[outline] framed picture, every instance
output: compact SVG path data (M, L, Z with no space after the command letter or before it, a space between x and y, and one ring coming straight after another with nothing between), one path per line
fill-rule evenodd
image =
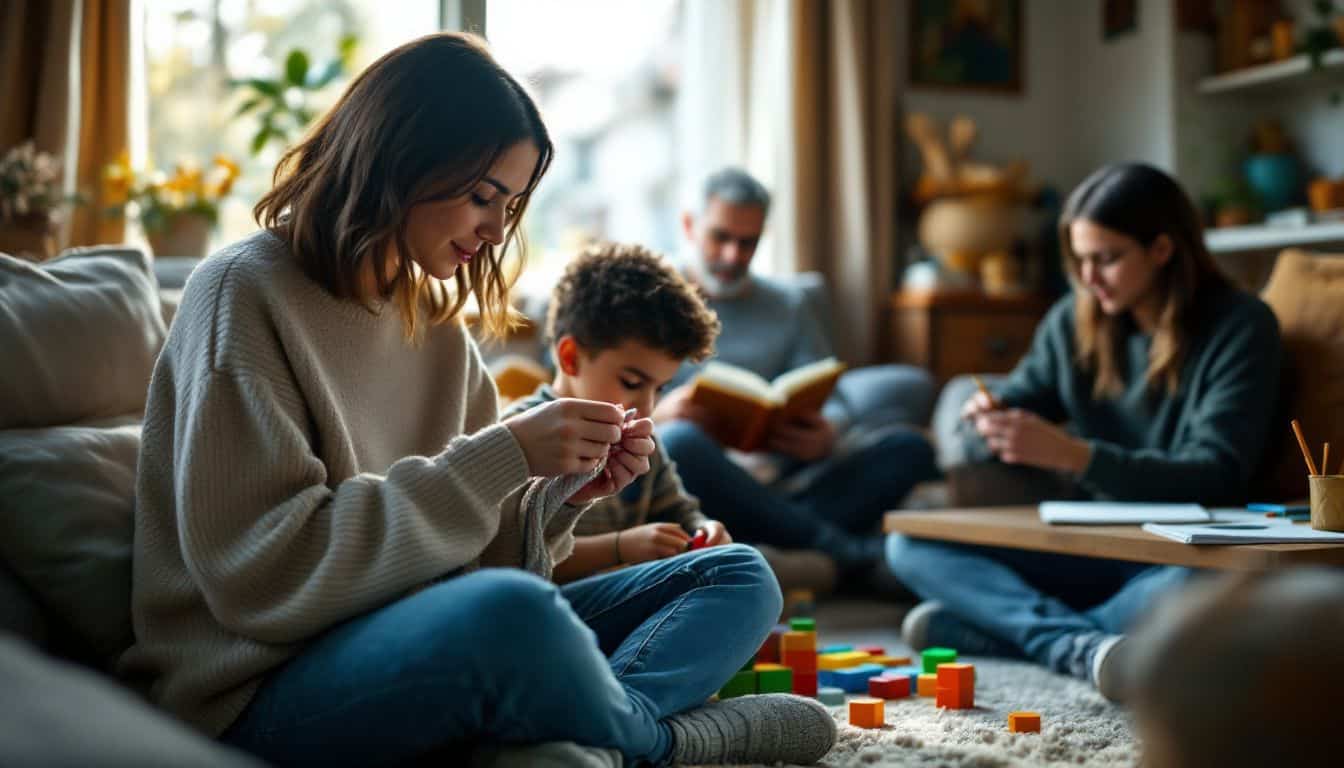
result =
M1011 93L1021 93L1024 88L1022 31L1023 27L1023 0L910 0L910 43L909 82L912 87L972 90Z
M1104 0L1102 19L1103 27L1102 34L1103 40L1109 40L1122 35L1133 33L1137 29L1138 0Z

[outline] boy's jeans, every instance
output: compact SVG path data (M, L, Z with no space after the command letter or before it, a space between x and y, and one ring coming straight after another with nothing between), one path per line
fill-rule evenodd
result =
M782 599L774 576L758 551L737 544L705 549L596 576L559 587L526 572L509 569L482 570L443 582L331 629L267 679L248 708L223 739L279 764L365 765L398 762L451 743L568 741L620 750L628 762L663 762L670 756L671 736L663 717L700 705L755 653L780 615Z

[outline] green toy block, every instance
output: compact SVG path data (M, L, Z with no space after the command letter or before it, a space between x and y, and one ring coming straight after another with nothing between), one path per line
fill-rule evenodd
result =
M811 618L799 617L791 619L789 623L791 631L815 631L815 620Z
M792 670L788 668L764 670L757 671L757 693L789 693L793 692Z
M724 699L739 696L756 694L758 673L747 670L736 673L719 691L718 695L720 699Z
M924 674L936 674L938 664L955 662L957 658L957 653L954 649L938 647L932 647L924 649L921 655L922 659L922 666Z

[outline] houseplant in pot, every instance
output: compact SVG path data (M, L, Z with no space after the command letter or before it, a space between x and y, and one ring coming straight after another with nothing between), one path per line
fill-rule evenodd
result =
M228 157L218 154L206 168L189 162L179 163L171 174L153 170L141 173L132 169L127 152L122 152L117 161L104 168L103 181L105 199L112 201L107 214L117 216L132 214L138 218L156 257L203 257L206 253L210 233L218 221L220 203L230 192L239 172L239 166Z
M0 252L40 261L55 255L57 248L57 232L63 213L79 199L63 192L61 164L59 159L50 153L37 151L33 142L29 140L9 150L0 160Z

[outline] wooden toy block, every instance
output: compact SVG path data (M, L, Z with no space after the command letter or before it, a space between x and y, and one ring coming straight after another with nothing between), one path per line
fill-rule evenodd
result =
M779 663L766 663L758 662L752 666L754 672L776 671L789 668Z
M780 624L773 629L756 654L755 661L765 663L778 663L780 659L782 638L787 629Z
M975 679L974 670L974 665L962 663L945 663L939 664L935 672L939 687L957 690L974 690Z
M826 654L835 653L850 652L855 650L852 645L842 644L833 644L820 648L818 652Z
M880 646L865 646L857 649L868 653L873 656L885 656L885 649Z
M1008 714L1008 728L1010 732L1019 733L1023 733L1030 732L1039 733L1041 728L1041 717L1039 713L1026 711L1015 711Z
M789 629L793 631L802 632L815 632L815 619L806 617L793 617L789 623Z
M739 671L720 689L718 694L720 699L753 694L757 694L757 673L753 671Z
M883 699L896 699L908 697L910 693L910 678L902 676L896 677L884 675L868 679L868 691L871 696Z
M936 673L936 669L939 664L956 662L957 652L953 649L937 647L932 647L924 650L921 655L923 673L928 674Z
M975 707L973 691L956 690L942 687L936 687L935 704L938 708L957 709L971 709Z
M909 678L911 682L911 691L917 690L917 685L918 677L922 672L922 668L918 666L900 666L902 667L887 668L884 674L891 676L904 676Z
M789 693L793 691L792 670L782 665L766 664L758 664L756 668L757 678L757 693Z
M818 665L819 669L833 670L856 666L868 662L871 657L866 653L854 651L843 651L841 652L824 652L818 655Z
M781 663L790 668L796 673L802 672L815 674L818 670L818 657L815 652L804 650L799 651L787 650L782 655Z
M883 675L886 668L872 664L864 664L859 666L831 671L833 685L851 693L859 693L868 690L868 682L871 678Z
M794 671L793 676L793 693L804 696L816 697L818 693L818 677L817 673L803 673Z
M814 632L794 631L787 631L780 637L780 645L781 653L785 654L791 651L805 651L816 656L816 636Z
M818 676L819 685L825 687L838 687L836 675L836 671L832 670L818 670L817 674Z
M842 706L845 701L845 693L841 689L832 687L822 687L818 689L817 698L823 705L830 706Z
M937 684L936 681L936 674L919 674L917 681L917 692L920 697L932 697L936 695Z
M890 667L895 667L912 666L912 661L910 656L885 656L881 657L884 661L874 662L881 663L885 666Z
M885 720L884 713L884 700L875 698L859 698L849 702L849 722L853 725L863 728L882 728Z

